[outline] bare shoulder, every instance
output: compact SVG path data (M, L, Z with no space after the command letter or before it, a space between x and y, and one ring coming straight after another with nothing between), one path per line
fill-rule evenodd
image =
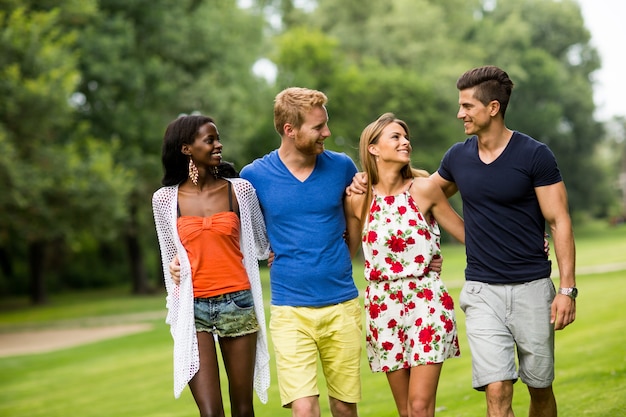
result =
M432 196L441 193L441 189L437 183L430 177L417 177L413 179L413 184L410 189L412 196L415 193L417 193L428 196Z

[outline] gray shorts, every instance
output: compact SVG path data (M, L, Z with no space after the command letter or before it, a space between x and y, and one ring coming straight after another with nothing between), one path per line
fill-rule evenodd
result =
M551 304L556 294L554 285L550 277L526 283L505 285L491 284L474 281L466 281L460 295L459 303L466 316L466 331L472 358L473 388L482 391L490 383L508 380L516 381L518 377L531 388L544 388L550 386L554 379L554 326L550 322ZM516 350L519 364L519 376L516 368Z
M220 337L235 337L257 332L260 328L255 314L253 297L250 290L243 290L208 298L194 298L194 306L195 326L197 332L205 331L216 335Z

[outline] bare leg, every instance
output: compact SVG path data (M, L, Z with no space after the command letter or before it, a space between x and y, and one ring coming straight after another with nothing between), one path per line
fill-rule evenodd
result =
M529 411L529 417L557 417L557 406L553 391L552 386L545 388L534 388L528 387L531 399Z
M440 375L443 363L438 364L422 365L414 367L409 370L405 369L392 372L387 374L388 381L394 397L398 411L400 417L434 417L436 400L436 394Z
M408 395L409 399L408 404L410 417L433 417L435 414L436 396L440 374L442 369L443 363L422 365L411 368L410 381Z
M226 371L228 376L229 392L231 407L231 413L233 417L250 417L254 416L253 402L253 386L254 370L256 349L257 333L236 337L228 337L220 338L219 340Z
M331 413L333 417L358 417L357 408L357 404L344 402L332 397L329 397L329 402Z
M389 385L391 389L398 413L399 417L408 417L409 386L410 378L410 371L407 369L402 369L392 372L386 373Z
M297 399L290 404L290 408L292 409L292 417L320 417L320 413L319 400L318 396L310 396Z
M206 332L197 332L200 366L199 370L189 383L192 394L200 412L200 417L207 417L212 416L224 417L224 412L220 384L219 367L217 359L216 348L212 333Z
M487 407L487 417L515 417L512 409L513 387L513 381L501 381L487 385L485 393L486 393Z

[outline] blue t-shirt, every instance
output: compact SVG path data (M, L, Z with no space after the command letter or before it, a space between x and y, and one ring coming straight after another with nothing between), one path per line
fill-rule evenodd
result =
M477 136L472 137L454 145L445 153L438 171L439 175L446 180L456 183L463 202L463 216L465 221L467 266L465 275L467 280L501 284L527 282L551 276L551 264L544 251L545 220L541 212L534 188L554 184L562 181L555 157L547 146L522 133L514 132L505 149L499 157L488 165L479 159Z
M317 156L316 165L313 171L304 182L295 178L280 159L276 150L242 168L240 175L254 185L264 215L269 239L275 258L270 270L271 305L320 307L340 303L358 297L358 292L352 276L352 265L348 247L343 237L346 227L343 205L344 192L357 170L353 161L346 154L326 151Z

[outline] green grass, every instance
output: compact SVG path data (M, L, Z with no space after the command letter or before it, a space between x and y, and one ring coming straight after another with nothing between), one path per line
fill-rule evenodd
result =
M130 297L120 290L53 296L49 306L29 308L20 300L2 300L0 311L0 332L65 325L87 325L99 317L104 322L118 323L126 313L154 324L153 330L49 353L0 358L0 417L55 417L166 416L171 417L196 416L197 410L188 389L175 401L172 392L172 342L164 321L164 296ZM624 297L624 271L578 276L577 322L557 334L556 346L557 356L555 389L561 417L626 417L626 335ZM445 362L439 386L437 404L439 416L470 417L485 415L484 395L471 389L470 354L465 337L464 316L457 308L462 357ZM626 262L626 226L611 229L598 224L593 228L577 230L578 268ZM363 401L359 404L360 416L390 417L397 415L384 374L371 374L364 355L362 361ZM463 246L444 246L444 278L457 301L463 275ZM291 412L280 407L275 372L273 368L269 404L262 405L256 398L256 416L288 416ZM525 386L519 382L515 385L514 408L517 416L527 416L528 396ZM363 289L362 268L357 265L355 271L357 285ZM325 391L322 387L322 415L329 416ZM267 287L267 271L263 271L263 278ZM156 316L142 314L157 311Z

